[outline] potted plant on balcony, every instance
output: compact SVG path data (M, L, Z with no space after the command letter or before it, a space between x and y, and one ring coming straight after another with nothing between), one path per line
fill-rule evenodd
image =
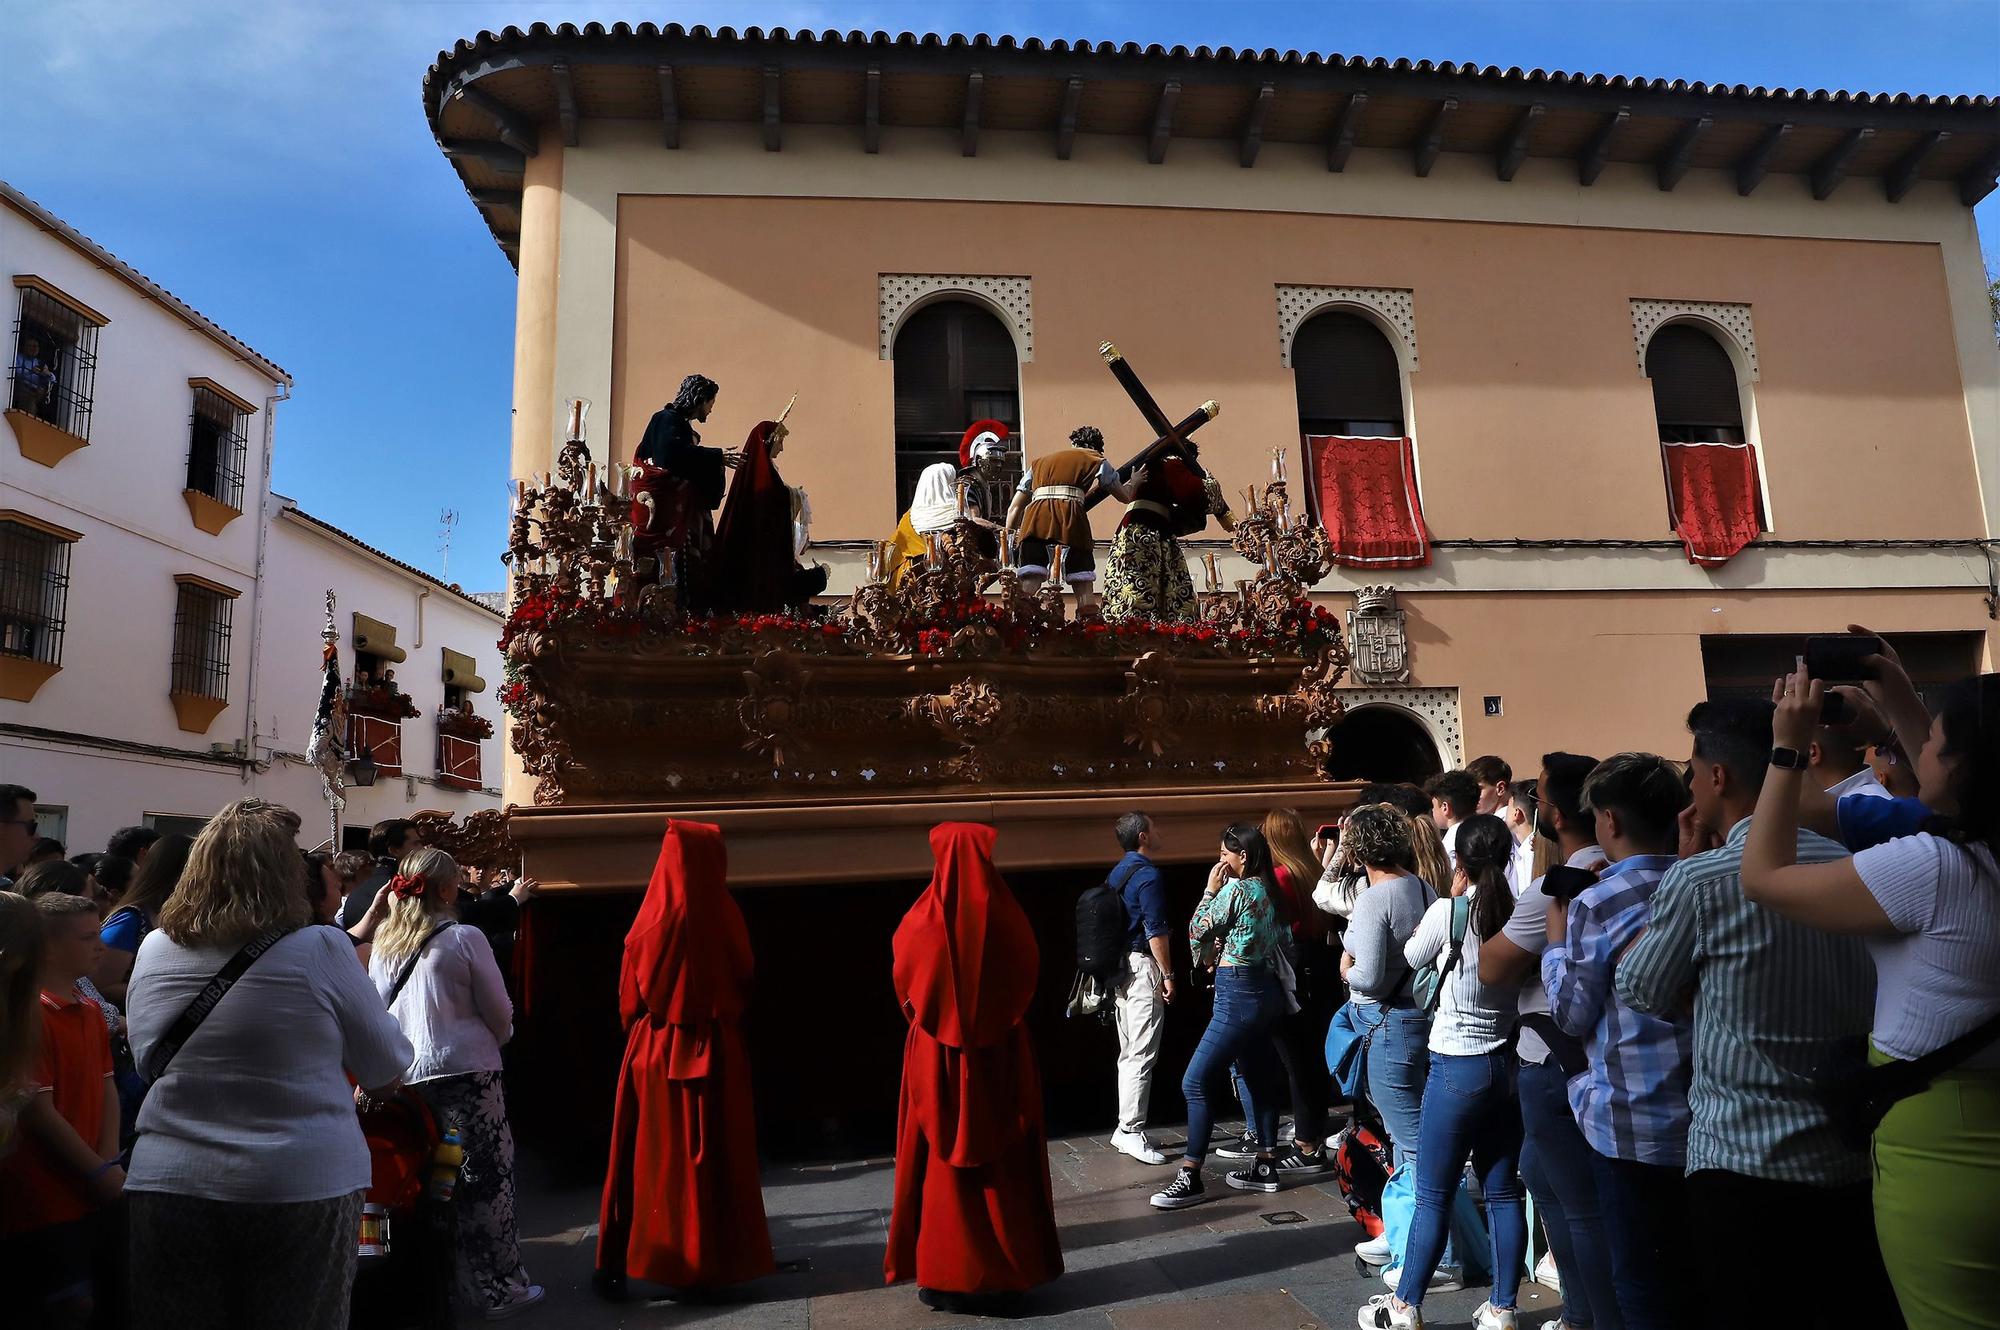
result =
M437 729L440 734L467 740L476 741L490 738L493 733L492 723L472 710L469 701L457 707L446 705L440 706L436 718Z
M385 670L378 679L365 671L359 672L347 692L346 706L349 713L395 722L416 717L419 713L414 701L397 686L393 670Z

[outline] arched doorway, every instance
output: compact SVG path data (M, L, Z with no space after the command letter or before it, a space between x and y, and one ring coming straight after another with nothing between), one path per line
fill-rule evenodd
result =
M1353 709L1330 731L1331 753L1325 766L1331 779L1420 784L1445 769L1434 739L1419 718L1396 706L1373 704Z

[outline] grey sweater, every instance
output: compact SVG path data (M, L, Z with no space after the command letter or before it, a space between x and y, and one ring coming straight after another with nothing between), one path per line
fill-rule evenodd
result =
M1429 886L1412 875L1364 888L1357 900L1345 934L1345 950L1355 958L1346 978L1355 1000L1391 1003L1391 1007L1414 1007L1416 1003L1406 979L1410 969L1404 957L1404 948L1435 896Z

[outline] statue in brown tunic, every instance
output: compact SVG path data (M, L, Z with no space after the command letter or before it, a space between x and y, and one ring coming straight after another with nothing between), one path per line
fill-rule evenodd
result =
M1123 502L1130 502L1147 476L1143 466L1121 482L1116 469L1104 459L1104 436L1096 427L1085 425L1072 432L1069 449L1034 459L1016 491L1005 524L1010 541L1018 533L1017 568L1023 587L1032 594L1039 589L1054 567L1054 549L1062 549L1062 576L1076 594L1078 615L1095 609L1095 553L1086 504L1093 490L1100 488Z

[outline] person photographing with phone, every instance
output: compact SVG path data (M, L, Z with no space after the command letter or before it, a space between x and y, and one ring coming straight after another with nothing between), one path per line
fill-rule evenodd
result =
M2000 1273L2000 1211L1992 1204L2000 1180L2000 934L2000 676L1987 675L1958 684L1946 697L1915 760L1922 802L1935 812L1918 833L1885 840L1847 858L1813 862L1797 852L1803 746L1823 714L1828 688L1808 656L1794 673L1776 682L1771 763L1742 859L1745 898L1792 922L1834 937L1860 939L1876 972L1869 1071L1830 1092L1853 1144L1870 1145L1874 1167L1873 1228L1905 1319L1912 1330L1995 1324L1991 1290ZM1870 664L1889 712L1908 718L1914 694L1898 663L1877 650Z

